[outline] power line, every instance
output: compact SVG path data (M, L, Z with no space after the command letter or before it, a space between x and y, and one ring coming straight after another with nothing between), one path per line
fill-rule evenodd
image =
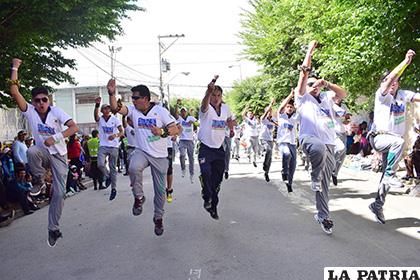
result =
M128 69L144 76L152 79L157 80L158 78L148 75L137 70L119 61L115 59L115 61ZM91 46L92 48L104 55L110 58L111 56L108 54L102 51L96 47L92 45Z
M77 52L90 62L105 73L111 76L111 74L107 71L98 65L88 57L80 51L81 50L76 49ZM116 78L116 80L122 83L123 85L128 86L129 86L129 85Z

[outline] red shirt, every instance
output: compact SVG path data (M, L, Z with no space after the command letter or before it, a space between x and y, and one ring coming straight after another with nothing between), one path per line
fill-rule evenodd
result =
M69 159L78 158L80 157L81 151L81 145L79 141L77 140L72 143L73 144L68 143L67 145L68 157Z

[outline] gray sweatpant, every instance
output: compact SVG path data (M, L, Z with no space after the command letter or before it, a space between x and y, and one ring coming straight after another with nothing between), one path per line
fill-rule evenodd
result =
M232 151L233 151L233 154L235 157L239 157L240 147L240 138L234 138L234 143Z
M225 151L225 172L229 172L229 166L230 162L231 154L232 138L231 138L227 136L224 140L223 147Z
M110 175L111 181L111 185L112 189L116 189L117 177L117 169L116 167L118 155L118 148L114 147L100 146L98 150L98 167L101 171L104 176L108 178ZM106 164L105 164L107 155L109 159L109 171L106 167Z
M186 154L188 155L189 165L189 171L191 176L195 175L194 174L194 144L193 140L180 140L179 143L180 159L181 169L184 170L186 169L185 158L186 160Z
M257 136L251 136L249 139L248 155L250 159L251 157L251 153L253 153L253 162L256 162L258 151L259 153L259 137Z
M337 133L337 135L335 141L335 157L336 163L335 167L333 171L333 175L337 177L340 169L341 169L342 165L343 165L346 154L346 147L347 135L344 133Z
M49 207L48 220L48 229L52 231L59 229L59 222L62 212L64 206L65 188L68 170L67 159L67 155L62 156L58 154L51 155L45 148L34 145L27 150L28 161L33 179L33 186L41 187L44 183L44 179L47 168L51 168L52 174L52 195Z
M334 156L334 145L327 145L323 143L320 139L314 136L304 136L300 141L302 148L303 152L307 155L311 164L311 178L312 182L321 183L322 192L316 191L316 207L318 211L318 217L322 220L329 217L329 208L328 204L329 200L329 185L331 176L336 162Z
M378 187L378 190L374 205L374 207L378 209L382 208L385 202L385 198L391 187L387 184L383 183L385 177L390 177L395 175L399 162L402 156L404 144L404 139L400 137L394 135L384 134L380 134L373 137L369 137L369 141L372 147L378 152L382 153L383 159L383 172L381 180Z
M154 191L154 218L162 218L164 213L165 194L166 188L166 184L165 180L168 169L168 160L166 157L162 158L156 158L146 153L140 149L136 148L135 152L132 155L130 164L129 169L129 173L130 179L132 183L132 191L135 198L140 198L144 196L143 187L143 172L146 167L150 166L153 183Z

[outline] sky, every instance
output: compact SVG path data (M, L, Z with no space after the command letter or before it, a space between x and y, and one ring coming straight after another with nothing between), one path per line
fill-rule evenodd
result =
M141 0L136 3L147 10L128 13L131 19L123 20L122 25L125 34L117 37L114 42L99 43L90 48L66 51L64 55L76 59L78 70L70 72L75 79L79 86L88 86L105 85L110 77L111 67L111 61L109 47L121 48L116 54L115 74L118 84L131 86L139 84L147 84L154 92L159 92L157 86L159 82L159 54L158 35L184 34L186 36L178 39L162 56L171 63L171 71L163 75L165 92L169 86L171 98L175 97L202 98L206 87L215 74L219 74L218 84L228 91L235 80L238 81L258 74L258 67L255 63L245 60L241 54L244 47L240 45L240 39L238 35L241 29L241 13L250 8L247 0ZM173 41L172 37L161 41L168 47ZM70 84L61 84L59 88L70 87Z

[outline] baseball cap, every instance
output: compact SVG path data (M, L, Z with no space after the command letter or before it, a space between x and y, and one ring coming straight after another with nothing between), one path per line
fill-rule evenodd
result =
M10 151L12 150L8 147L6 147L5 149L4 147L3 153L5 153L5 154L9 152Z
M186 107L182 107L180 110L180 111L184 110L187 111Z
M108 104L103 104L101 107L101 111L107 108L111 108L112 107Z

